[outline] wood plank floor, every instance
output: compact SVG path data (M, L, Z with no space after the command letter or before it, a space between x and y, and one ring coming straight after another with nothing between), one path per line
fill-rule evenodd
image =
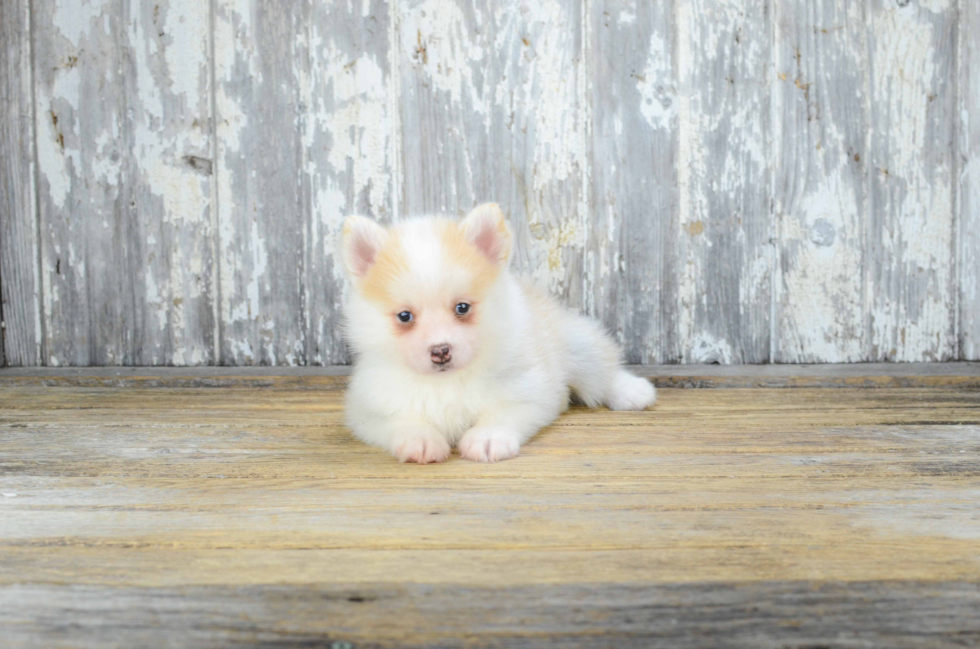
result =
M640 414L574 408L507 462L487 466L453 458L442 465L404 465L352 439L342 426L343 376L264 378L261 386L149 387L77 378L50 386L0 372L0 646L319 646L339 648L386 646L640 647L977 646L980 642L980 390L969 381L904 380L913 387L661 389L657 406Z

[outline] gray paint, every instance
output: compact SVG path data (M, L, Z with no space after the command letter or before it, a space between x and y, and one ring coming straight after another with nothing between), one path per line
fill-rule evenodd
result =
M868 217L868 159L866 140L869 129L867 21L863 0L801 0L776 4L774 22L776 44L773 89L774 138L773 143L774 185L773 217L778 246L775 282L775 326L774 355L777 362L861 361L867 359L867 301L862 273L865 265L865 227Z
M515 264L575 307L600 318L621 342L631 363L928 361L980 357L980 142L977 7L967 0L815 0L623 2L618 0L466 3L452 0L342 1L196 0L20 0L3 5L0 266L6 363L17 365L235 364L326 365L347 362L338 315L345 288L333 248L344 215L355 211L388 222L419 212L463 213L479 201L495 200L510 214L517 236Z
M677 159L678 153L678 87L675 62L676 28L671 19L674 3L642 3L610 1L592 3L589 35L592 120L591 161L592 200L587 269L592 280L592 312L623 343L630 362L653 360L676 361L683 357L675 314L678 300L680 257L676 243L684 233L678 221Z
M335 240L345 214L359 212L385 220L390 218L392 186L389 169L391 134L388 103L389 14L384 2L365 0L353 3L217 1L215 15L218 217L219 224L221 363L239 365L301 365L345 362L347 357L341 337L339 312L343 280L334 257Z
M588 279L582 268L589 222L586 194L586 109L582 3L572 0L515 3L489 2L475 10L471 3L431 0L397 3L399 88L400 173L399 214L438 213L463 214L479 202L496 201L510 217L516 232L515 264L577 308L582 305Z
M680 255L674 270L679 276L679 297L668 316L678 319L678 357L687 363L755 363L769 361L771 337L772 231L770 212L769 142L771 135L769 108L771 69L770 1L744 0L735 3L718 0L679 0L675 16L677 27L677 66L679 70L679 132L678 175L681 234L675 244Z
M955 104L953 91L956 74L954 67L956 8L953 3L876 0L868 5L870 68L870 186L865 274L869 312L867 357L874 361L946 360L956 356L953 212L953 177Z
M41 317L45 333L43 362L48 365L199 364L212 362L212 332L209 176L187 158L210 158L207 6L192 2L153 3L112 0L84 4L59 0L33 0L35 123L37 142L38 221L41 240Z

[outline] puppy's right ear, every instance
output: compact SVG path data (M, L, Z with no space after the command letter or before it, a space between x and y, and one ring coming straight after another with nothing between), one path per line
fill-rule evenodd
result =
M344 223L342 233L341 253L344 266L349 276L353 279L363 278L373 264L379 251L387 240L388 232L376 222L368 218L356 215L347 217Z

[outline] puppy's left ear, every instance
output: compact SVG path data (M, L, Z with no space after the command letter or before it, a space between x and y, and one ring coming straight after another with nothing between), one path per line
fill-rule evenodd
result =
M460 222L460 226L466 238L472 243L488 258L496 265L506 266L509 260L512 249L513 236L510 228L499 205L495 203L486 203L476 207Z

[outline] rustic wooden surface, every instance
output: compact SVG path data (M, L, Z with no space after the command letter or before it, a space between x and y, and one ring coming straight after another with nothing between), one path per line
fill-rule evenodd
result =
M677 0L655 3L563 0L471 3L458 0L287 2L282 0L10 0L3 7L3 115L0 264L6 363L18 365L330 365L349 361L338 323L345 285L333 253L342 216L356 211L388 222L421 211L464 212L480 201L497 200L513 220L517 236L515 263L575 307L600 318L623 343L630 363L926 361L980 359L980 228L976 3L972 0Z
M574 408L530 442L518 458L491 466L453 459L442 465L402 465L351 438L341 425L343 386L338 379L301 391L279 382L266 389L107 388L7 386L0 388L0 624L7 646L130 646L166 640L184 646L331 646L585 646L968 646L980 642L980 523L976 508L980 476L980 390L953 386L927 388L662 390L656 408L639 414Z
M0 320L3 324L0 334L0 365L33 366L40 362L41 326L37 298L39 293L37 273L37 238L35 214L34 154L30 26L29 4L26 0L0 3Z

